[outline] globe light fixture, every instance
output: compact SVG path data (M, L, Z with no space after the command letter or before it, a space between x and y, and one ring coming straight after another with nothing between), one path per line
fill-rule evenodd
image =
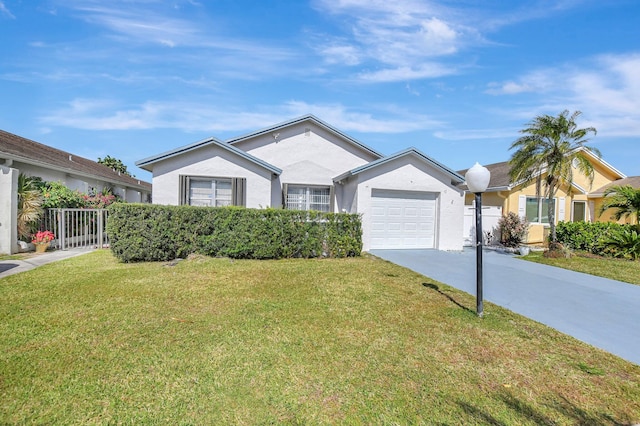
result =
M467 171L465 175L465 180L469 191L475 194L476 241L476 312L479 317L483 317L483 262L482 257L483 243L482 220L482 193L486 191L490 180L490 173L488 169L477 163Z

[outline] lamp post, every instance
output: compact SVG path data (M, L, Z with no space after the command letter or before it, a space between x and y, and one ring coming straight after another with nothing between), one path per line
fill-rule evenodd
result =
M482 193L487 189L490 179L490 173L488 169L477 163L467 171L465 175L465 180L469 191L475 194L476 241L476 310L479 317L483 317L483 281L482 256L483 244L482 221Z

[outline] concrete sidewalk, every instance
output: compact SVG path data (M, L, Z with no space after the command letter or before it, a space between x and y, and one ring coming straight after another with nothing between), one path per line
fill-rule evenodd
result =
M640 310L640 286L630 284L522 260L513 255L484 250L484 299L561 331L578 339L640 365L640 322L637 317ZM474 295L476 266L475 251L471 249L460 252L446 252L434 250L371 250L372 254ZM490 314L491 307L484 306L485 314Z
M0 279L12 275L30 270L42 265L53 262L73 257L95 251L91 248L77 248L79 249L61 250L50 251L39 254L31 254L19 260L6 260L0 261Z

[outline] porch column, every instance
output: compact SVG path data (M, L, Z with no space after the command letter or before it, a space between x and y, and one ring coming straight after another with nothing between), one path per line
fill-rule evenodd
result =
M5 166L0 165L0 253L13 254L18 252L17 237L17 215L18 199L17 195L19 170Z

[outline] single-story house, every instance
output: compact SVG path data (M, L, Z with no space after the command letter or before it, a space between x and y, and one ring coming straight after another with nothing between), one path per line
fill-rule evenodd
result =
M312 115L307 115L274 126L224 141L212 137L140 160L135 164L153 174L153 204L215 206L236 205L254 208L277 208L357 213L362 217L364 250L388 248L434 248L444 250L462 250L462 238L464 191L458 186L465 180L462 176L412 147L386 156L363 144Z
M108 167L91 160L0 130L0 253L13 253L17 251L16 219L17 205L17 180L20 173L30 176L39 177L46 181L58 181L71 189L86 193L92 191L99 192L107 187L128 202L150 202L152 184L120 173Z
M113 192L128 202L149 202L151 194L151 183L118 172L102 164L19 136L5 131L0 130L0 165L11 167L28 176L36 176L41 178L45 181L55 181L60 182L71 189L86 193L91 191L100 192L105 187L111 188Z
M544 244L549 228L548 202L544 194L536 195L536 182L523 183L511 181L509 174L510 166L507 161L484 166L492 173L489 186L482 199L483 211L483 231L490 231L497 223L501 216L513 212L529 221L528 244ZM574 168L572 188L562 187L558 190L554 203L556 223L562 221L581 221L594 222L611 220L612 211L606 211L599 216L599 210L603 200L605 188L614 185L630 185L640 188L640 177L629 178L604 160L585 148L581 149L594 167L594 179L591 184L588 178ZM465 197L465 217L464 238L467 243L474 239L474 234L472 218L473 213L474 195L469 193ZM459 171L462 176L467 171Z

